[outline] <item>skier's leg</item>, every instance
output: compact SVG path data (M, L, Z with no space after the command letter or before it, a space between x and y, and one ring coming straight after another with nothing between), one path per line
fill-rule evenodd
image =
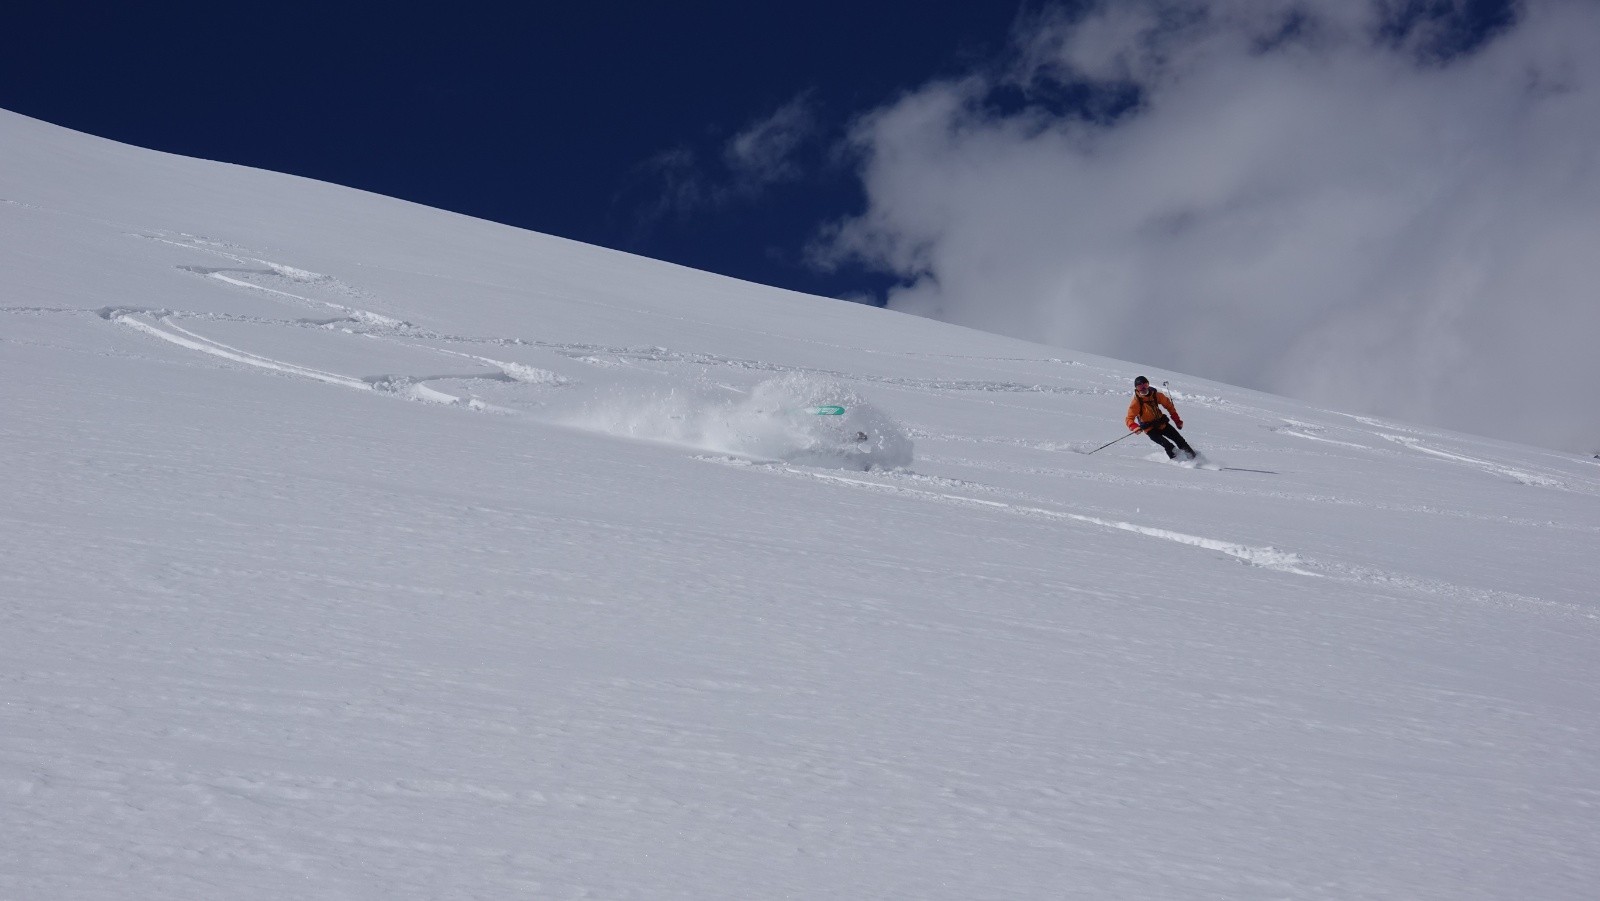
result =
M1162 447L1169 459L1175 458L1176 453L1174 447L1171 442L1166 439L1163 434L1165 427L1157 427L1146 432L1147 436L1153 441Z
M1188 454L1192 458L1197 456L1197 453L1175 427L1169 427L1166 431L1170 437L1177 445L1182 450Z

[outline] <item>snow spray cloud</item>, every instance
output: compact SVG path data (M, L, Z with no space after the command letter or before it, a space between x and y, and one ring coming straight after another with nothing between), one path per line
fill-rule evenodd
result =
M748 392L734 392L723 386L701 385L654 392L621 391L595 398L565 421L580 428L762 460L778 460L805 465L859 470L906 468L912 463L913 443L896 421L854 392L830 379L796 372L760 383Z
M904 279L886 300L893 309L1184 371L1346 408L1575 450L1600 449L1598 418L1575 414L1567 387L1595 378L1600 321L1600 15L1594 0L1524 0L1493 24L1467 20L1468 3L1334 0L1116 0L1077 14L1048 10L1020 22L1007 60L966 77L930 83L859 119L852 138L868 203L863 213L827 228L814 250L822 264L856 260Z

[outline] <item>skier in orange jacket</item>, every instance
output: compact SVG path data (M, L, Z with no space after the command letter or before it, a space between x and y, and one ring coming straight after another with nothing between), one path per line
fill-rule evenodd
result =
M1179 432L1183 424L1174 404L1168 396L1153 388L1145 376L1135 378L1135 391L1126 416L1126 425L1130 430L1143 432L1164 449L1169 459L1175 459L1177 449L1181 449L1191 460L1199 456Z

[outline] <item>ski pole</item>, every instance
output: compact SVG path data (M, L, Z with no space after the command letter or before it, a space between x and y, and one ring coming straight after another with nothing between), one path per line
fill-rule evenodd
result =
M1134 435L1140 433L1137 431L1129 431L1128 433L1123 435L1118 438L1099 447L1092 451L1086 452L1086 455L1090 455Z

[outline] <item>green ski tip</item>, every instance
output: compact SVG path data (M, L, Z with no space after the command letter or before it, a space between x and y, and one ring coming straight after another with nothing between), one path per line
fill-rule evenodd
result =
M825 405L805 408L805 412L816 415L843 415L845 412L845 407L836 405Z

